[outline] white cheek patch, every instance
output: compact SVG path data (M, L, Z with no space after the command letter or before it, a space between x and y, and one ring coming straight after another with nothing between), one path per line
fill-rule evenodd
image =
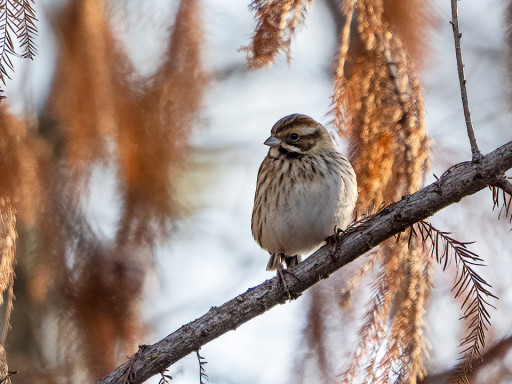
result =
M298 147L291 145L288 144L284 142L281 145L282 148L289 152L302 153L302 151Z

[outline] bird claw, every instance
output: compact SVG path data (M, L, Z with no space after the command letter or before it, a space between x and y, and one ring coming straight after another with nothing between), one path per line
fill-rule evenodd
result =
M334 228L334 234L330 236L326 239L326 244L331 247L330 251L330 255L332 259L335 259L335 254L337 242L339 241L340 237L346 233L347 232L336 226Z
M291 300L292 298L292 294L285 279L284 274L288 274L292 276L298 281L300 281L298 277L292 272L280 265L277 269L277 273L279 284L284 286L283 287L288 296L288 299Z
M342 235L346 234L346 231L342 229L337 227L336 225L334 228L334 235L338 237L338 238Z

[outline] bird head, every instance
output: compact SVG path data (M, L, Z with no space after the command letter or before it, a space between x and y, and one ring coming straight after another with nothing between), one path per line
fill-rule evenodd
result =
M332 140L327 130L320 124L307 115L299 114L293 114L284 117L275 123L271 131L271 135L264 143L272 148L276 148L279 152L293 155L308 154L319 154L334 147Z

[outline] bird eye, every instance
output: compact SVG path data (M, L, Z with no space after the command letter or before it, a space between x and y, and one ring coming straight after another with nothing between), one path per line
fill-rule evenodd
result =
M295 133L291 133L289 137L291 140L295 142L296 141L299 139L299 134Z

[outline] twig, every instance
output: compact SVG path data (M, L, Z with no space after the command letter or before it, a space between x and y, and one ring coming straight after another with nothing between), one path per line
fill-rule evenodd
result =
M160 373L161 377L158 384L171 384L171 380L173 380L172 376L169 376L171 375L165 373L165 371L164 371Z
M209 378L204 367L207 363L207 362L204 357L200 355L199 350L197 350L196 353L199 365L199 374L200 384L206 384L206 382L209 382Z
M298 279L285 276L290 290L295 293L301 293L345 265L353 261L385 240L402 231L417 222L431 216L436 212L471 195L493 183L497 177L512 167L512 141L483 157L480 163L467 162L444 176L442 185L437 181L413 194L407 196L385 208L359 225L351 228L337 240L334 255L331 245L325 245L301 263L291 269ZM274 277L217 307L213 307L204 315L182 327L156 343L141 350L128 361L97 382L103 384L122 383L121 379L128 366L131 366L131 384L142 383L150 377L161 372L167 367L209 342L267 311L273 307L286 302L287 294L279 283L278 278Z
M472 161L477 162L481 161L482 155L478 147L473 127L467 94L466 83L464 72L464 67L462 55L461 42L460 43L462 35L459 31L457 0L451 0L452 19L450 23L452 26L454 37L456 58L461 95L467 131L471 147L472 155Z
M512 185L506 175L505 176L504 174L499 177L498 177L496 181L493 185L494 185L500 188L507 193L507 194L512 195Z
M490 189L492 190L493 204L493 210L499 207L498 220L504 212L505 218L509 218L509 221L512 222L512 185L509 180L507 176L504 174L497 177L495 181L491 184ZM500 209L500 202L501 198L503 201Z

